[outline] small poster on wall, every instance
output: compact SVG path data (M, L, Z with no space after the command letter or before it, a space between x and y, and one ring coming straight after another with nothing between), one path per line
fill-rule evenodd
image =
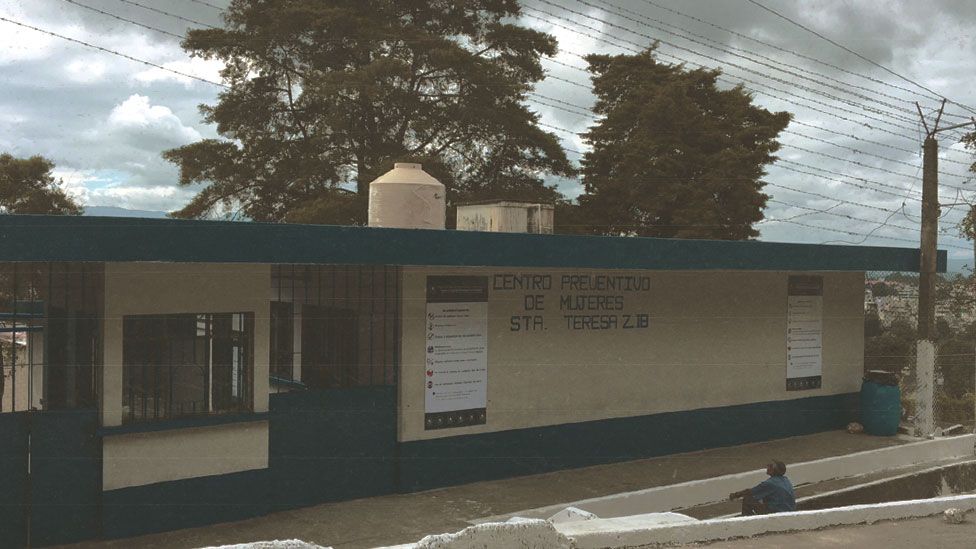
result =
M468 276L427 276L425 325L426 366L425 371L425 430L440 429L482 424L486 424L487 381L488 277Z
M819 389L822 383L823 278L819 276L790 276L788 282L787 357L786 386L787 391Z

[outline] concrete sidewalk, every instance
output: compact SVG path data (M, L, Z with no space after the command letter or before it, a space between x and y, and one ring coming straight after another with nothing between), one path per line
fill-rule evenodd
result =
M250 520L113 541L84 543L70 546L76 548L158 548L196 547L279 539L297 539L338 548L364 548L416 541L428 534L453 532L468 526L468 520L543 506L758 469L774 458L791 463L818 459L912 442L909 438L886 438L835 431L800 437L649 459L494 481L476 483L418 493L387 496L330 504L276 513Z

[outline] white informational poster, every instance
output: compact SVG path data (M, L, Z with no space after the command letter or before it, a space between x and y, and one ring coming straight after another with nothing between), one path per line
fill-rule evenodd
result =
M426 366L425 371L425 430L486 424L488 319L488 277L464 276L427 276L427 299L425 323Z
M822 354L823 306L823 278L818 276L790 276L788 284L787 351L786 387L788 391L799 390L820 389L822 382Z

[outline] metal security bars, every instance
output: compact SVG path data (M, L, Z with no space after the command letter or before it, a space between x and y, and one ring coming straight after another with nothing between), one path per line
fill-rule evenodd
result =
M398 330L400 319L400 272L398 267L361 265L322 266L314 265L275 265L272 270L271 291L271 360L272 390L284 391L296 388L327 389L367 386L395 385L399 359Z
M95 408L98 391L97 377L101 362L101 336L99 325L104 284L102 264L86 263L1 263L0 268L0 392L0 412L58 409Z
M160 420L192 415L250 411L252 407L253 367L253 335L254 315L249 313L143 315L125 316L123 323L123 422L128 423Z

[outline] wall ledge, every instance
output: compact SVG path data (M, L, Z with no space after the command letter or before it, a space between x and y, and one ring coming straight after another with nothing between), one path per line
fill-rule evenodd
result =
M105 437L141 433L181 430L222 425L268 421L270 417L269 412L247 412L241 413L202 415L191 416L159 421L101 427L96 432L96 436Z

